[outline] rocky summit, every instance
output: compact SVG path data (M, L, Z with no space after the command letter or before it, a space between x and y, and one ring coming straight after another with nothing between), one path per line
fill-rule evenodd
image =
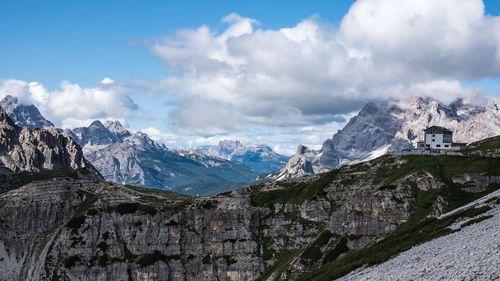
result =
M217 157L235 162L239 162L249 167L256 172L260 174L275 172L283 168L288 161L289 157L274 152L269 146L262 144L243 144L237 140L226 140L218 142L218 145L209 147L205 150L208 155Z
M378 264L417 245L451 233L466 219L472 225L498 204L500 199L490 193L500 187L500 158L495 157L500 150L500 139L494 138L473 145L459 155L423 156L384 156L371 161L347 166L315 176L258 185L208 197L191 197L169 192L108 183L97 178L59 177L29 183L19 188L0 195L0 280L289 280L333 280L365 266ZM486 195L490 197L480 206L462 206Z
M469 143L500 134L500 105L496 104L491 101L485 105L478 105L462 100L458 100L447 105L429 98L415 97L406 102L392 102L384 101L367 103L358 114L350 119L343 129L334 134L332 138L325 140L320 150L313 150L301 145L283 169L268 177L274 180L286 179L304 175L311 175L337 167L341 164L372 159L391 151L401 151L413 147L418 141L423 139L423 129L435 125L445 127L454 131L454 142Z
M0 107L0 177L3 181L0 192L4 192L15 187L20 185L30 178L38 178L45 174L49 177L54 173L64 174L65 173L74 174L73 171L85 171L100 177L97 172L84 157L79 145L70 138L66 137L55 129L31 129L27 127L18 127L3 108Z
M33 128L39 128L54 127L54 124L48 120L44 118L36 106L32 105L33 104L28 105L20 103L18 98L8 95L0 101L0 106L4 109L14 122L17 126Z

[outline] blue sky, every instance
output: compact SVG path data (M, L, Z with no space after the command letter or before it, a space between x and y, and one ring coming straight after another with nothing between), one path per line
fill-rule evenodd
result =
M483 50L481 42L449 51L458 54L455 58L444 55L443 62L421 61L422 68L404 70L415 75L387 72L388 78L374 78L372 73L399 68L401 51L386 55L379 40L365 46L363 37L371 34L356 31L360 22L340 27L341 23L354 1L88 1L18 1L0 1L0 80L16 79L24 83L24 94L35 91L27 82L37 81L45 89L43 94L30 94L44 114L55 119L57 124L82 124L91 120L114 118L123 120L134 130L144 129L172 146L192 146L225 138L236 138L269 143L282 152L291 153L298 142L316 146L336 131L365 101L364 96L379 96L376 91L392 92L401 88L431 88L436 86L458 90L458 97L479 90L492 97L498 97L499 73L496 66L482 67L484 57L471 57L479 66L462 69L471 64L469 53L485 53L494 49ZM342 64L338 53L362 50L379 56L390 62L374 70L362 64ZM490 25L488 19L500 15L500 1L484 0L486 15L471 19L471 26L476 23ZM282 47L271 59L289 62L296 58L293 52L305 56L281 69L272 65L260 68L262 55ZM210 47L221 48L211 53L204 53L197 48L207 42L193 39L203 36L200 26L208 26ZM405 34L391 36L393 26L381 27L382 34L404 49ZM471 6L454 9L436 6L440 12L455 15L478 7L479 0L470 0ZM366 0L363 5L391 9L390 0ZM321 41L313 46L296 44L296 38L309 32L308 39ZM90 110L80 109L94 105L81 102L90 97L101 103ZM68 104L67 115L53 113L55 107ZM329 76L312 78L311 72L321 74L328 68L335 72ZM104 77L112 78L119 87L99 84ZM287 43L282 40L272 41L282 33L293 39ZM307 57L311 48L326 58ZM456 23L451 16L443 25L452 29ZM238 34L230 34L231 28L251 28ZM365 73L362 78L344 82L360 71ZM56 96L52 105L42 103L52 95ZM422 46L418 48L436 52L435 46ZM234 37L217 46L226 34ZM322 52L330 44L339 50ZM179 35L179 30L189 30L189 36ZM100 92L111 93L103 102ZM70 81L72 86L61 87L62 81ZM198 114L207 104L207 115ZM342 78L338 72L354 73ZM213 63L214 55L224 66ZM268 77L260 82L255 82L255 77ZM332 60L331 64L323 65L321 61ZM231 75L244 78L233 81ZM478 40L497 41L492 37ZM253 63L237 62L242 58ZM10 85L9 91L19 90ZM71 102L80 107L72 109ZM383 16L383 8L376 8ZM223 20L229 14L237 15ZM227 51L222 58L216 57ZM386 4L375 6L380 1ZM293 29L288 33L283 28ZM244 83L248 88L239 88ZM342 49L347 43L352 45Z
M5 77L42 82L49 87L57 87L62 80L70 80L85 86L91 86L105 77L109 76L116 80L126 81L139 78L151 80L160 78L168 74L165 65L151 55L147 47L147 41L170 34L179 29L195 27L204 24L217 28L222 17L233 12L259 20L263 28L279 28L293 25L314 14L318 14L325 20L338 23L353 1L336 1L333 6L330 1L213 1L59 1L35 1L17 0L1 2L0 17L0 37L3 41L0 45L0 77Z

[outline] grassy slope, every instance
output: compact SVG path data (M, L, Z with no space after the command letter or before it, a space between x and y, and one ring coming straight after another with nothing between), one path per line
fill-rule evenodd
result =
M370 265L382 262L397 254L410 248L415 245L449 233L447 226L454 222L458 217L469 217L485 211L485 209L464 211L448 218L440 220L427 218L434 203L439 196L445 200L445 212L466 204L499 188L499 185L491 185L486 191L479 193L472 193L461 190L461 186L452 182L451 177L468 173L479 173L489 175L500 175L500 159L475 155L463 156L443 156L405 156L400 158L391 156L385 156L373 161L379 163L378 168L372 172L374 182L382 186L389 186L411 174L421 171L427 171L446 185L438 190L422 191L411 184L415 200L411 217L407 222L401 225L391 234L383 240L363 249L351 252L311 272L306 273L299 277L299 280L330 280L340 277L357 268L364 265ZM317 181L310 183L287 184L284 189L265 191L256 189L251 192L251 201L254 206L272 207L276 203L295 203L299 204L315 197L322 197L325 193L324 188L337 177L342 177L342 170L335 170L321 175ZM269 277L274 272L280 274L286 266L298 253L287 251L281 253L274 265L267 269L261 277ZM500 140L494 138L474 149L495 149L500 146ZM370 169L364 162L347 168L352 171ZM394 162L401 159L403 163L395 168ZM313 252L314 249L305 248L302 253ZM316 242L313 242L310 247L314 247Z

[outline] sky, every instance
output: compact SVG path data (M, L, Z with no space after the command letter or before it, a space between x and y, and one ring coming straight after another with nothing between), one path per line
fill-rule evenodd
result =
M191 147L236 138L248 143L265 143L281 153L292 154L299 143L316 147L342 127L366 102L382 98L403 99L416 95L429 96L447 103L458 97L478 101L484 98L499 99L500 78L500 2L495 0L427 0L411 1L389 0L323 1L90 1L2 1L0 8L0 97L10 94L18 97L23 103L35 104L46 117L60 127L88 126L93 120L117 119L133 130L142 130L155 139L173 147Z

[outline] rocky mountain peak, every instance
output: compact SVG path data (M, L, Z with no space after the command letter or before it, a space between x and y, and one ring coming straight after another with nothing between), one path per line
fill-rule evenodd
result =
M299 144L296 150L296 154L304 154L308 152L310 152L310 150L307 146Z
M0 102L0 106L3 107L6 112L11 118L15 124L21 127L37 128L41 128L54 127L53 123L44 118L36 106L32 105L26 105L19 102L18 98L13 96L7 95Z
M8 113L4 110L3 106L0 106L0 124L4 126L7 125L13 127L15 127L15 124L11 118L9 117Z
M109 131L122 136L130 135L130 132L117 120L108 120L104 123L104 127L108 129Z
M423 129L433 125L446 127L453 131L454 142L463 142L468 143L500 134L500 112L497 105L492 102L484 106L460 99L448 104L426 97L413 97L406 103L399 103L384 101L367 103L356 116L352 117L342 129L324 142L321 149L317 151L307 151L300 147L284 169L279 174L281 179L304 174L310 174L311 169L306 162L311 164L313 171L335 168L345 162L369 160L384 154L389 151L399 151L410 148L419 140L423 138ZM303 172L299 172L302 168Z
M42 129L21 128L16 125L4 109L0 107L0 166L8 169L13 172L36 172L46 170L52 170L71 169L76 170L86 168L94 171L93 167L84 159L82 151L79 145L70 138L65 136L55 129L50 128Z
M273 151L269 146L261 144L243 144L238 140L224 140L219 142L217 146L212 146L207 149L207 155L213 156L232 161L240 162L248 166L258 173L269 173L283 168L288 158Z

